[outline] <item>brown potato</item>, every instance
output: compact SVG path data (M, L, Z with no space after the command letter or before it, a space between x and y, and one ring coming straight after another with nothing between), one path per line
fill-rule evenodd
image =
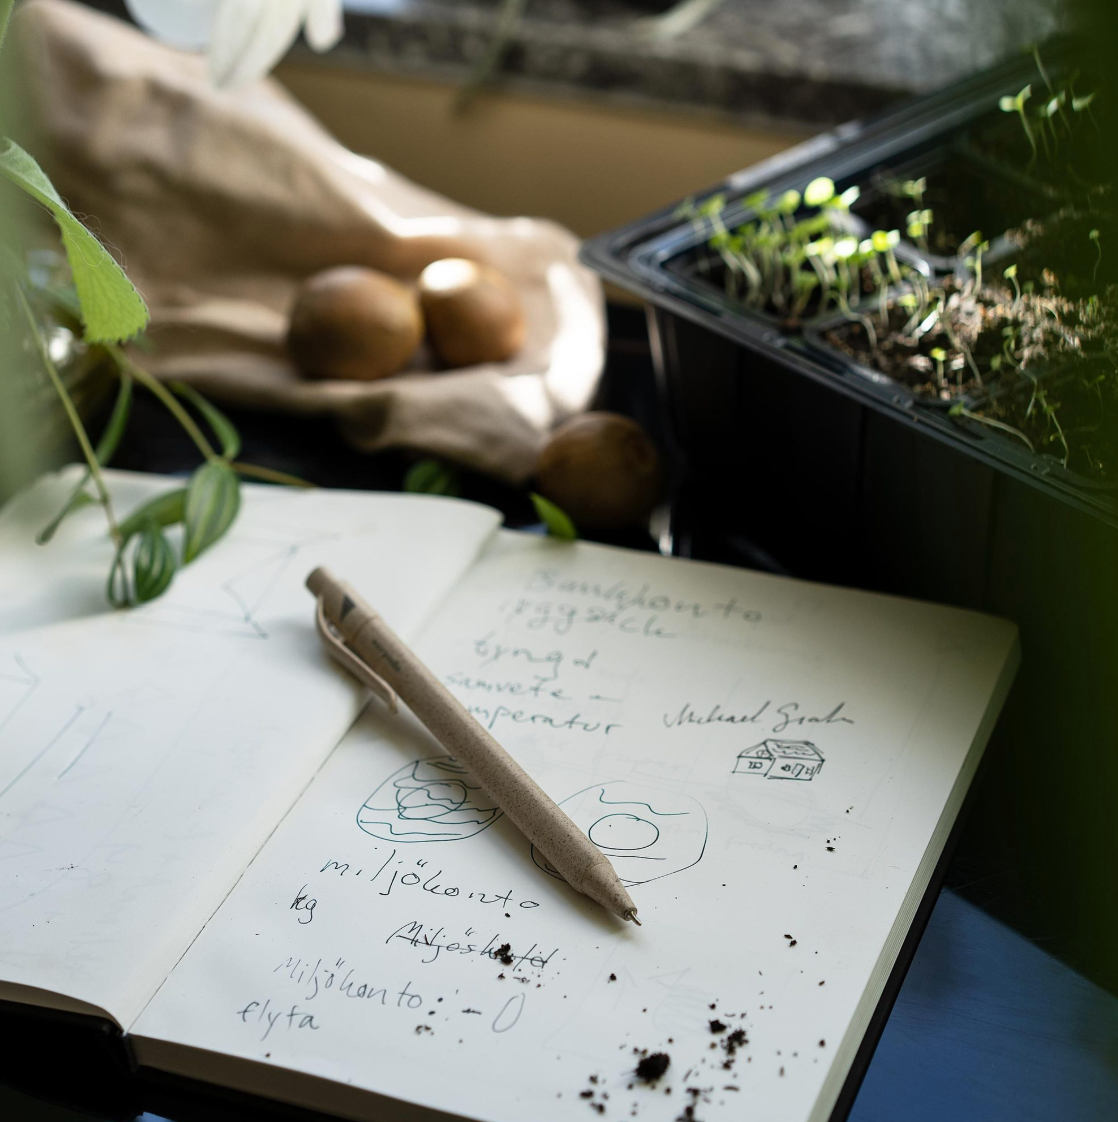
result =
M541 455L537 472L538 491L567 512L579 529L615 529L640 524L646 521L662 492L663 474L656 449L638 424L625 416L606 412L590 412L573 418L557 428Z
M395 374L407 364L423 338L423 318L416 295L407 287L388 275L360 266L342 266L321 271L307 279L300 287L291 313L287 342L290 353L303 375L320 379L373 380Z
M419 296L432 347L445 366L457 367L507 360L524 345L526 326L519 298L509 280L495 268L462 258L447 258L431 263L418 278Z

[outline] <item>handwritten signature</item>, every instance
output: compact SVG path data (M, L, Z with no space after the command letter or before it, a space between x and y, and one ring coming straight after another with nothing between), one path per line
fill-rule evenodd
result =
M824 715L813 715L802 711L799 702L787 702L774 707L771 698L751 712L727 713L719 703L704 711L697 710L691 701L687 701L676 714L665 713L662 718L664 726L669 729L687 726L720 724L739 725L763 725L772 722L769 726L773 734L778 734L793 726L843 724L854 725L854 720L844 715L845 702L840 702Z

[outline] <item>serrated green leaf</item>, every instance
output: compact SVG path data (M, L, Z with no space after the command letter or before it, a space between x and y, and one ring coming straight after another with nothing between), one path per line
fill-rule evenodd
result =
M154 599L163 593L171 583L176 565L173 550L158 524L150 520L140 532L132 560L133 572L132 590L135 603L143 603Z
M186 503L187 488L180 488L162 494L148 501L138 508L120 524L119 529L123 541L139 532L150 520L160 526L172 525L184 520Z
M577 529L568 515L559 507L537 493L531 492L529 496L540 519L547 528L549 535L561 540L572 541L577 540L578 536Z
M132 400L132 379L124 375L121 380L112 412L95 450L95 455L99 465L104 466L110 461L118 446L126 426ZM95 501L84 489L92 476L88 467L68 500L59 513L40 533L35 540L40 544L45 544L51 540L63 520L75 511Z
M171 386L172 390L195 407L202 415L222 446L222 455L229 460L235 459L241 448L241 438L237 429L227 417L192 387L176 381Z
M219 539L234 521L240 506L239 482L235 473L226 463L217 461L204 463L194 472L187 490L184 518L185 532L182 563L187 564Z
M25 192L49 211L59 227L81 308L85 340L90 343L123 341L143 330L149 320L148 307L120 267L98 240L70 211L38 164L26 151L9 139L0 142L0 175Z
M416 462L406 473L403 483L404 492L441 495L451 497L458 497L461 493L461 481L458 471L452 466L436 459L427 459Z

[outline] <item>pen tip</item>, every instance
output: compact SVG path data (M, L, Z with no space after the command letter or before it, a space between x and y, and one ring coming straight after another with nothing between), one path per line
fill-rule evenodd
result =
M636 909L633 909L626 913L625 919L639 926L643 926L637 915Z

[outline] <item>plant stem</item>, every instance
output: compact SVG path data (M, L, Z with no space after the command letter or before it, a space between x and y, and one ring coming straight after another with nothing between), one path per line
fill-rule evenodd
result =
M1031 451L1035 452L1035 448L1025 433L1007 424L972 411L961 405L955 408L952 412L982 424L999 429L1016 437L1023 441Z
M207 460L213 462L221 460L212 446L178 399L156 378L147 371L130 360L116 344L109 344L105 348L121 370L127 372L161 401L177 420Z
M1036 142L1025 111L1022 103L1018 107L1017 111L1032 151L1031 157L1027 167L1031 168L1036 162L1039 154Z
M0 0L0 52L2 50L8 27L9 21L14 5L14 0Z
M233 460L229 466L238 474L280 484L307 489L316 489L314 484L300 478L281 471Z
M42 363L62 404L85 459L107 519L112 540L119 545L120 535L113 511L111 499L101 471L97 457L79 414L50 356L48 347L41 333L33 311L22 286L18 283L13 286L34 340Z
M502 0L498 13L492 39L487 50L466 85L461 89L454 108L459 112L468 108L478 93L487 83L500 66L511 43L524 12L527 0Z

